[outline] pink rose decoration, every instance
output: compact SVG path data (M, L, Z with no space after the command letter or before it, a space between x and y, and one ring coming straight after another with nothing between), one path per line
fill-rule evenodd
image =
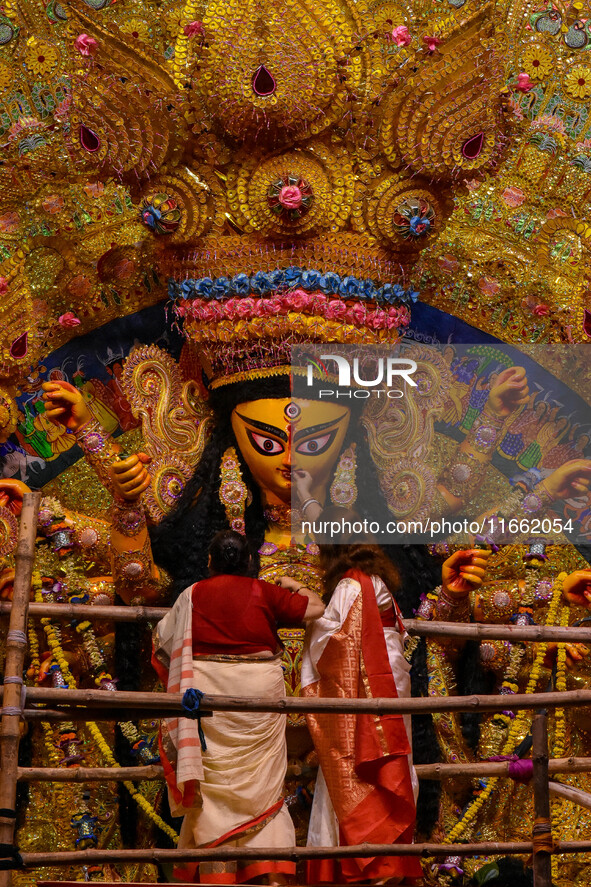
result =
M412 38L406 26L401 25L394 28L391 33L391 37L398 47L403 47L408 46L412 42Z
M531 81L528 74L522 71L518 76L517 81L515 88L517 90L524 93L531 91L535 84Z
M423 36L422 40L425 44L428 51L432 53L436 51L438 46L442 43L441 39L435 36Z
M369 313L366 319L366 325L370 328L376 330L383 329L386 325L387 316L386 316L385 312L380 309L376 309L375 311Z
M205 322L211 322L219 319L219 315L217 310L217 305L213 304L204 304L200 311L200 315L201 319Z
M177 316L182 318L186 316L187 311L185 305L179 304L178 303L175 307L174 311Z
M348 308L346 312L346 318L348 322L358 326L365 322L366 310L364 306L358 303Z
M183 31L184 35L188 37L192 37L198 34L203 36L204 32L204 27L201 21L193 21L186 25Z
M272 316L280 314L282 310L282 305L280 300L277 296L264 301L264 310L266 314Z
M325 295L321 293L313 293L313 311L319 314L324 314L326 310L329 303L329 299Z
M231 298L223 304L223 313L225 317L231 320L237 316L237 306L238 300L234 298Z
M247 318L252 317L254 313L255 301L251 298L245 298L236 300L236 313L238 317L243 318Z
M293 310L302 311L311 307L314 302L314 297L302 290L296 289L289 294L289 304Z
M265 312L264 302L265 300L261 298L254 301L254 316L259 317L264 316Z
M411 317L409 309L405 306L402 306L398 312L398 326L407 326L410 322Z
M97 40L85 33L81 33L75 40L74 45L77 51L82 55L86 57L89 57L94 54L98 46Z
M325 313L325 317L330 320L341 320L347 315L347 307L345 303L337 299L333 299L327 305Z
M300 188L295 185L283 185L277 199L282 206L288 209L297 209L301 206L303 197Z
M550 311L549 306L542 303L535 306L533 310L533 314L540 317L543 317L548 315Z
M8 290L8 283L7 279L1 276L0 277L0 296L6 294Z
M59 324L66 328L73 328L80 325L81 321L74 314L70 311L61 315L58 319Z

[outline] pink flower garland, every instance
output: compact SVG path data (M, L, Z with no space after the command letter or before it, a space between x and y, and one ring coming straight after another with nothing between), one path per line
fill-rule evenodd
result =
M248 320L270 316L285 316L292 312L320 316L331 321L338 321L358 327L364 326L373 330L392 329L408 325L410 318L409 310L404 306L383 308L377 307L369 307L361 302L348 303L337 298L330 298L321 293L308 293L302 290L296 289L291 292L266 298L231 298L225 301L195 299L179 303L175 307L175 312L180 317L185 317L204 323L210 323L226 320Z

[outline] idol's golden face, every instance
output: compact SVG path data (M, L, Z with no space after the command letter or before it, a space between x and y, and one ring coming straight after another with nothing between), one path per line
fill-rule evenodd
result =
M292 475L295 470L304 471L310 474L315 495L319 497L326 488L333 468L342 449L350 418L350 408L338 404L289 398L279 399L263 399L239 404L232 413L231 421L239 449L261 491L266 504L291 503Z

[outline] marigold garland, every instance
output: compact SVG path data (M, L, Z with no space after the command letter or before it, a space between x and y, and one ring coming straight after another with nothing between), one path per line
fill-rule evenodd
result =
M455 843L462 835L468 826L475 818L495 789L499 781L499 777L493 777L484 781L483 789L479 794L465 809L455 826L445 837L445 843ZM535 692L548 645L547 641L537 644L536 654L525 693L530 694ZM551 625L556 624L559 605L562 599L563 583L567 573L562 572L557 578L553 587L551 603L548 610L545 625ZM521 710L514 719L509 731L504 745L501 754L506 755L513 751L516 739L522 729L527 714Z
M77 689L77 685L64 654L61 644L61 631L48 617L41 619L53 657L58 664L67 685L70 689ZM152 821L166 834L170 837L174 844L178 843L179 837L175 830L160 817L150 803L137 789L133 782L127 781L122 781L135 802ZM93 738L103 757L111 767L117 768L121 766L115 758L109 746L96 723L87 721L86 727ZM35 600L43 603L43 597L41 591L41 582L35 589ZM46 744L48 735L46 730Z

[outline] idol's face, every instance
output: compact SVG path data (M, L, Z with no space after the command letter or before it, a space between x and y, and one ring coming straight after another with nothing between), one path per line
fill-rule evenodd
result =
M314 495L322 499L333 468L342 449L350 418L350 408L337 404L291 398L278 399L262 399L239 404L232 413L231 421L239 449L263 495L266 504L290 503L293 471L302 471L309 474Z

